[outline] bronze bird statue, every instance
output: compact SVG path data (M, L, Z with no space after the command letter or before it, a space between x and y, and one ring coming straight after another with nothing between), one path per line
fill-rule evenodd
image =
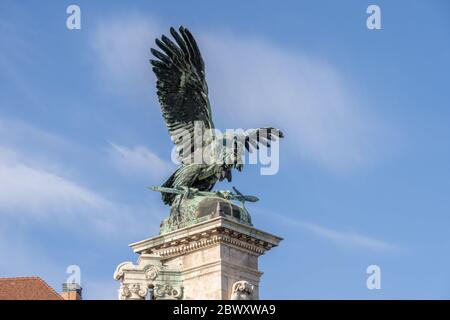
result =
M156 59L150 60L157 79L156 84L158 99L160 103L162 114L172 140L176 146L176 150L180 165L162 186L164 188L191 188L201 191L211 191L216 182L226 179L230 182L232 178L232 169L243 170L242 156L245 148L248 152L252 152L261 145L270 146L270 141L284 136L281 131L272 127L261 128L221 135L215 135L210 102L208 96L208 88L205 76L205 66L197 43L189 30L181 26L178 31L171 27L170 32L174 41L164 35L154 41L159 50L151 48L151 52ZM163 203L172 205L176 196L174 193L162 192Z

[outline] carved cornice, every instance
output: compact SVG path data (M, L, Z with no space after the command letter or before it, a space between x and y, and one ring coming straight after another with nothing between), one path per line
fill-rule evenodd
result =
M187 251L191 251L221 242L235 246L258 255L262 254L276 245L283 239L250 226L239 223L223 217L218 217L207 221L183 228L161 235L134 243L130 245L136 253L140 254L145 253L152 253L167 256L173 256Z
M184 254L220 243L231 245L247 251L258 256L263 254L268 250L272 248L272 244L261 240L235 231L224 227L218 227L205 231L200 234L187 235L186 237L168 243L164 243L151 249L151 253L157 254L163 258L167 258Z

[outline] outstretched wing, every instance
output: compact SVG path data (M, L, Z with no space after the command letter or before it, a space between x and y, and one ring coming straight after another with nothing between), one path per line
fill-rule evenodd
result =
M159 60L150 60L157 78L157 93L164 119L172 140L176 144L178 155L181 161L194 152L194 139L200 139L194 135L194 127L195 121L206 129L210 129L214 127L212 120L207 85L205 78L205 69L203 60L196 42L189 30L181 26L178 33L174 28L170 28L170 32L174 39L175 43L164 35L154 41L161 51L152 48L151 52Z
M225 144L222 148L218 148L222 150L222 153L218 153L223 157L220 159L229 165L234 165L234 167L240 171L242 170L243 166L244 147L251 154L256 148L256 150L260 149L260 146L271 147L271 142L284 137L283 133L278 129L271 127L264 127L266 128L250 129L246 131L231 132L225 135ZM218 140L219 143L222 140Z
M267 127L261 128L256 129L248 130L243 137L245 147L248 152L253 152L255 148L258 150L261 144L269 148L271 146L270 142L275 140L278 138L283 138L284 136L282 132L278 129L271 127Z

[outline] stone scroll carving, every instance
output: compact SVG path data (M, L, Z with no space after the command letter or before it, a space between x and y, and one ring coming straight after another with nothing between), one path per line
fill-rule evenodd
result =
M148 287L145 283L141 284L137 283L132 283L134 284L122 284L120 289L119 290L119 300L144 300L148 293Z
M165 284L161 285L157 285L154 289L154 295L155 299L162 299L160 298L172 300L175 299L181 299L182 297L183 292L183 288L179 286L173 286L169 284Z
M183 288L179 279L179 272L163 265L159 256L148 254L142 254L139 258L137 264L127 261L118 265L113 275L114 279L121 282L119 293L119 300L143 300L147 298L149 292L152 291L152 299L182 299L183 292Z
M253 285L247 281L238 281L233 284L232 289L230 300L255 300L254 293L254 289L255 291L254 285Z

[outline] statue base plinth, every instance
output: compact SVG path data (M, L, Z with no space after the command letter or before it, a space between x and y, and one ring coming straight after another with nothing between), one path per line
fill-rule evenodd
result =
M258 268L258 257L280 243L281 238L225 217L221 216L137 242L130 245L134 252L140 255L136 266L130 262L121 263L117 268L113 278L122 282L119 294L119 299L145 299L149 290L153 292L152 299L259 299L259 284L262 273Z

